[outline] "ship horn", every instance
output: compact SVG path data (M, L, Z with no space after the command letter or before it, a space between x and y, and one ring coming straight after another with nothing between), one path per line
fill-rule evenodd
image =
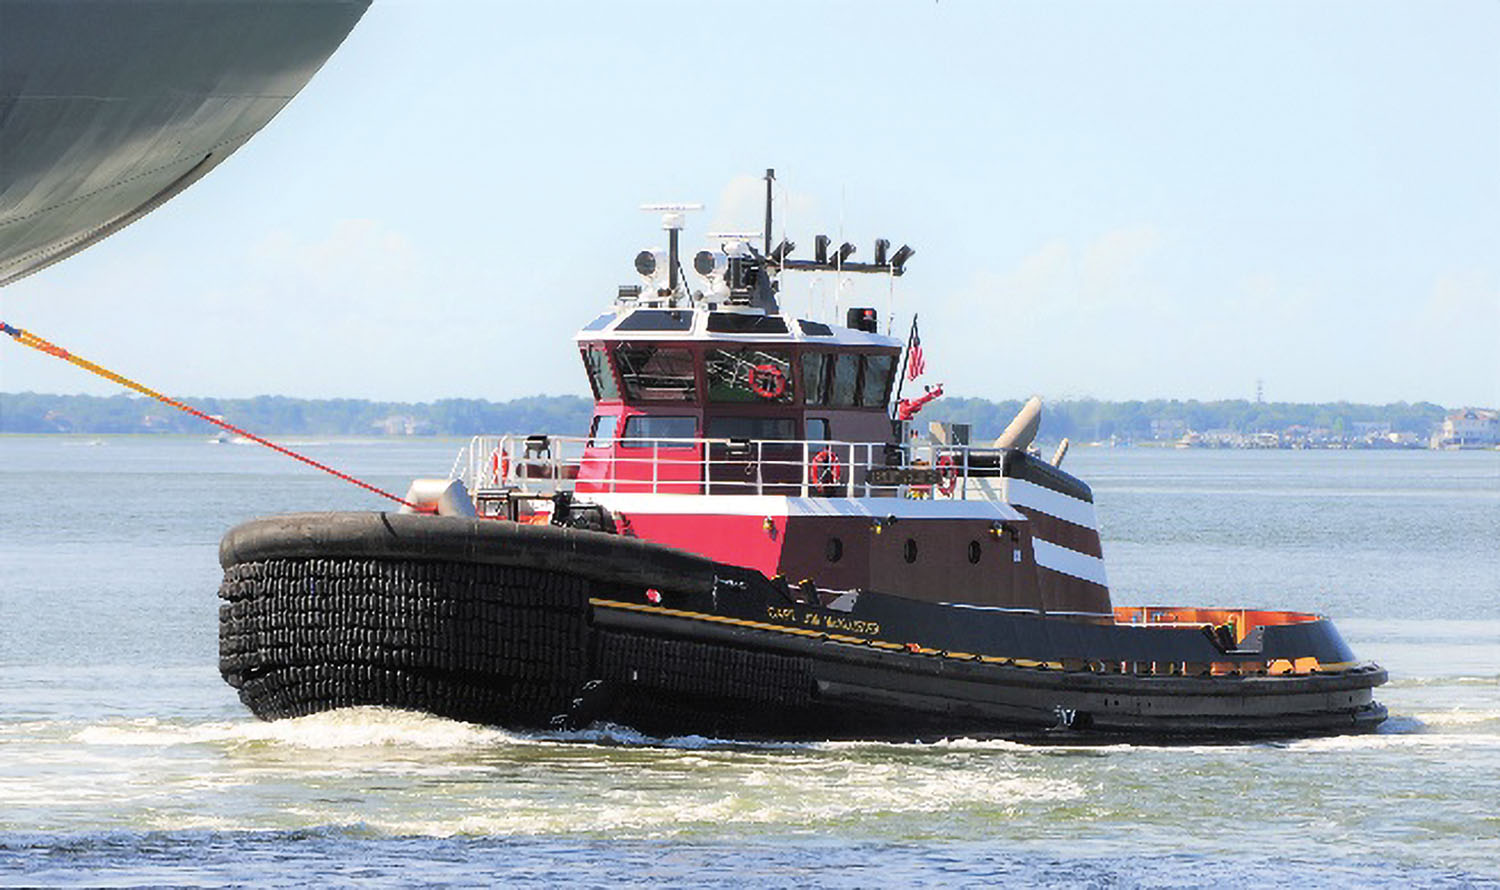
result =
M1023 406L1016 416L995 441L994 447L1024 450L1032 443L1039 429L1042 401L1039 396L1032 396Z
M1051 461L1052 465L1059 468L1068 450L1070 443L1068 438L1064 437L1060 442Z

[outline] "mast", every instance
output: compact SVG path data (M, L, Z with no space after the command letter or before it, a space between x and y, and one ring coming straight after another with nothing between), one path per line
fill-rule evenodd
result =
M775 178L774 168L768 168L764 177L766 184L765 217L764 223L763 240L764 247L762 255L769 257L772 252L772 204L773 182Z

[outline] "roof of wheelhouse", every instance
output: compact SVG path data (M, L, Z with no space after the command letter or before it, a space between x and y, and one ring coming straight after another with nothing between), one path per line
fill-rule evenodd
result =
M791 259L795 245L785 238L773 248L771 242L774 169L767 169L764 229L759 233L717 234L718 248L698 251L691 264L707 287L696 291L689 287L682 266L679 239L685 212L703 209L701 204L646 204L640 209L662 213L662 227L668 234L668 250L641 250L633 264L644 285L621 285L616 303L577 333L575 343L662 341L780 344L855 349L901 350L903 341L878 333L874 308L851 308L849 327L783 315L778 297L781 272L877 273L899 278L914 251L906 245L889 254L890 242L882 238L875 241L873 262L850 262L856 246L846 241L830 253L831 241L825 234L815 238L815 256L812 260ZM761 239L764 247L758 252L753 242Z
M602 314L575 335L576 342L661 340L695 342L781 343L825 347L902 348L902 341L892 337L812 320L753 310L727 309L717 305L700 303L689 307L620 305Z

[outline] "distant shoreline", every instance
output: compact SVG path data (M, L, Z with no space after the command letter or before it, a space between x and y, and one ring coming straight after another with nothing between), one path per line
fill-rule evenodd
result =
M1169 445L1192 433L1227 442L1246 437L1295 435L1313 447L1337 447L1378 440L1424 441L1440 426L1450 409L1433 403L1262 403L1243 400L1182 400L1112 401L1082 399L1047 402L1043 418L1042 437L1053 442L1067 436L1077 445L1092 443ZM476 399L448 399L417 403L346 399L308 399L263 395L247 399L187 398L186 403L259 435L273 436L386 438L467 436L503 432L578 435L587 429L593 405L589 398L568 396L535 396L501 402ZM44 435L215 435L219 430L209 423L142 397L0 393L0 433ZM1023 401L949 397L939 400L920 415L919 420L970 424L975 442L995 437L1019 410Z
M1450 449L1425 447L1378 449L1363 447L1331 448L1258 448L1229 446L1209 447L1183 447L1172 441L1140 441L1111 445L1108 441L1070 443L1070 453L1082 450L1115 450L1119 449L1164 452L1248 451L1425 451L1500 453L1500 447ZM287 447L302 448L323 445L396 445L416 443L450 443L458 447L468 442L471 434L420 434L391 436L363 434L331 434L311 436L298 434L263 434L276 444ZM26 440L69 440L85 445L96 442L102 446L110 441L196 443L213 444L213 430L198 433L24 432L0 432L0 442ZM1043 434L1035 441L1042 452L1049 454L1062 437L1050 437ZM573 435L572 431L534 429L525 431L507 430L511 433L547 433L562 436ZM232 447L256 447L258 443L246 440L226 443Z

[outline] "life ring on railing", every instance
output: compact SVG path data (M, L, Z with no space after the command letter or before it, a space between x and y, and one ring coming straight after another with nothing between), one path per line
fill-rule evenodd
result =
M936 464L938 484L938 490L945 496L951 496L957 488L958 470L952 455L944 454L938 457Z
M774 364L759 364L751 367L748 373L748 382L751 389L755 394L763 399L770 400L778 399L786 392L787 382L784 372Z
M841 483L842 477L842 467L838 456L830 449L826 448L815 454L810 463L808 473L809 481L820 494L826 494Z
M496 485L502 484L509 474L509 456L502 446L497 446L492 453L490 464L492 483Z

